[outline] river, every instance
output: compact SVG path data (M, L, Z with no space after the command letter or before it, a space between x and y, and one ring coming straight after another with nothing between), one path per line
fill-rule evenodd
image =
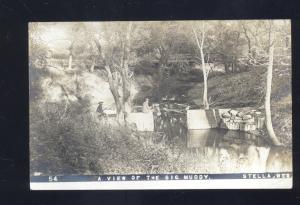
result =
M186 124L186 116L184 113L169 111L162 109L161 116L155 116L155 131L160 137L160 142L174 149L179 149L182 154L185 161L185 170L192 173L193 172L201 170L208 173L241 173L250 172L254 173L271 172L277 172L292 171L292 149L287 147L280 147L272 146L260 136L245 132L222 129L188 130Z

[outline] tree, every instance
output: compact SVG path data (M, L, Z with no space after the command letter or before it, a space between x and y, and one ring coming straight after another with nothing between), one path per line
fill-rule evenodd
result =
M200 34L200 38L197 33L197 32L193 26L193 25L191 26L199 51L201 60L203 77L203 82L204 86L203 93L203 103L204 109L209 109L209 105L207 97L207 88L208 90L207 81L209 73L210 70L206 69L205 61L204 57L204 53L203 48L206 35L206 28L204 22L202 22L201 25Z
M220 21L216 23L216 27L215 31L216 35L216 38L213 51L216 55L218 60L221 64L223 64L225 72L228 73L232 72L233 73L241 70L240 66L238 63L240 59L244 52L244 50L243 46L245 42L244 38L243 40L241 33L242 34L238 24L236 21L226 21L220 22Z
M272 123L271 112L271 100L272 84L274 61L274 53L275 47L280 52L278 48L280 48L282 44L286 44L282 40L286 34L286 30L290 30L284 26L286 26L285 21L278 21L269 20L265 21L249 21L243 22L242 27L243 25L244 34L248 36L249 59L251 60L251 65L258 65L262 67L267 67L266 79L265 96L264 100L265 118L265 123L268 134L270 139L274 145L281 145L281 143L278 139L274 131Z
M140 50L142 54L146 55L150 55L157 63L158 85L158 89L160 88L163 80L165 71L168 66L170 56L175 43L177 42L173 38L176 33L174 30L175 23L166 21L167 22L148 22L143 25L144 30L148 33L148 35L144 35L144 39L145 43L141 46Z
M264 102L265 116L265 123L268 134L270 139L274 145L281 145L281 143L278 139L274 131L272 123L271 112L271 100L272 84L274 61L274 52L275 48L280 48L282 44L286 44L282 40L286 34L285 32L290 29L285 27L285 21L280 21L268 20L266 21L242 21L240 24L247 43L248 51L248 64L251 66L259 66L263 68L267 67L266 79L265 92Z
M76 53L81 53L85 48L86 47L84 43L85 43L86 37L84 37L85 31L86 31L85 24L83 23L76 23L72 25L69 37L71 38L69 40L70 44L68 48L69 54L68 64L68 68L69 70L72 69L73 61L73 59Z
M128 22L124 23L113 23L104 26L103 30L109 31L103 35L103 39L101 40L98 35L93 39L96 46L98 50L99 56L107 73L108 80L111 92L113 96L116 105L117 117L117 121L121 124L127 124L127 118L131 110L132 99L131 92L131 88L132 84L131 80L132 74L129 69L129 63L130 47L132 27L132 22ZM101 41L104 41L106 45L105 48L101 45ZM116 24L118 25L111 25Z
M155 62L155 67L157 70L156 96L158 100L162 97L161 94L160 89L163 85L163 82L165 78L165 74L171 74L176 72L178 67L180 67L182 62L174 60L174 55L175 57L179 54L185 54L191 52L191 50L194 50L194 46L190 39L186 34L186 30L187 26L184 22L164 21L162 22L143 22L143 24L139 25L139 31L140 37L138 42L136 36L134 42L137 53L137 57L143 61L147 61L151 63Z
M242 31L243 36L247 43L248 52L247 53L246 58L246 62L243 62L246 64L247 68L252 67L259 66L267 62L268 58L267 59L268 45L266 45L267 39L265 38L266 34L265 21L260 21L254 20L248 21L250 20L246 21L242 21L238 23Z
M29 57L30 55L29 62L29 67L32 68L33 66L42 67L46 67L47 65L47 54L48 50L47 43L43 40L42 35L47 29L42 23L35 22L37 23L30 23L29 26Z
M265 104L265 115L266 119L265 122L266 126L269 136L272 141L274 145L281 145L281 144L275 134L272 123L271 114L271 94L272 82L273 66L274 50L275 38L275 34L273 22L271 19L267 24L268 38L268 64L266 81L266 85Z

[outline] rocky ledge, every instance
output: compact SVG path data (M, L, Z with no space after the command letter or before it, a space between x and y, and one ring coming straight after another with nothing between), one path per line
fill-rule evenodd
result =
M264 122L265 118L262 112L257 110L243 111L245 110L240 110L231 109L221 114L221 119L219 127L225 129L233 130L248 131L253 131L258 129L262 129L264 125Z

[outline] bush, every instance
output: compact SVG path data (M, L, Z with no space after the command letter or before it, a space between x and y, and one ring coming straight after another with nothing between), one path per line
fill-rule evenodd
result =
M41 172L46 175L59 174L67 175L72 174L105 174L160 173L168 173L176 171L184 172L184 160L178 160L182 155L178 149L170 148L163 141L159 140L160 137L154 133L142 133L134 132L124 127L109 125L103 125L97 117L89 113L83 114L73 114L69 112L64 115L59 105L52 104L39 107L32 105L30 119L30 139L31 161L30 168L32 176L36 172Z

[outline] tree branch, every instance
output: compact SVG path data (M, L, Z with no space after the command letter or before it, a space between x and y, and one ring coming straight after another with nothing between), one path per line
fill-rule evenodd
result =
M201 52L201 48L202 48L199 41L197 34L194 28L192 26L192 30L196 40L199 51L200 52Z

